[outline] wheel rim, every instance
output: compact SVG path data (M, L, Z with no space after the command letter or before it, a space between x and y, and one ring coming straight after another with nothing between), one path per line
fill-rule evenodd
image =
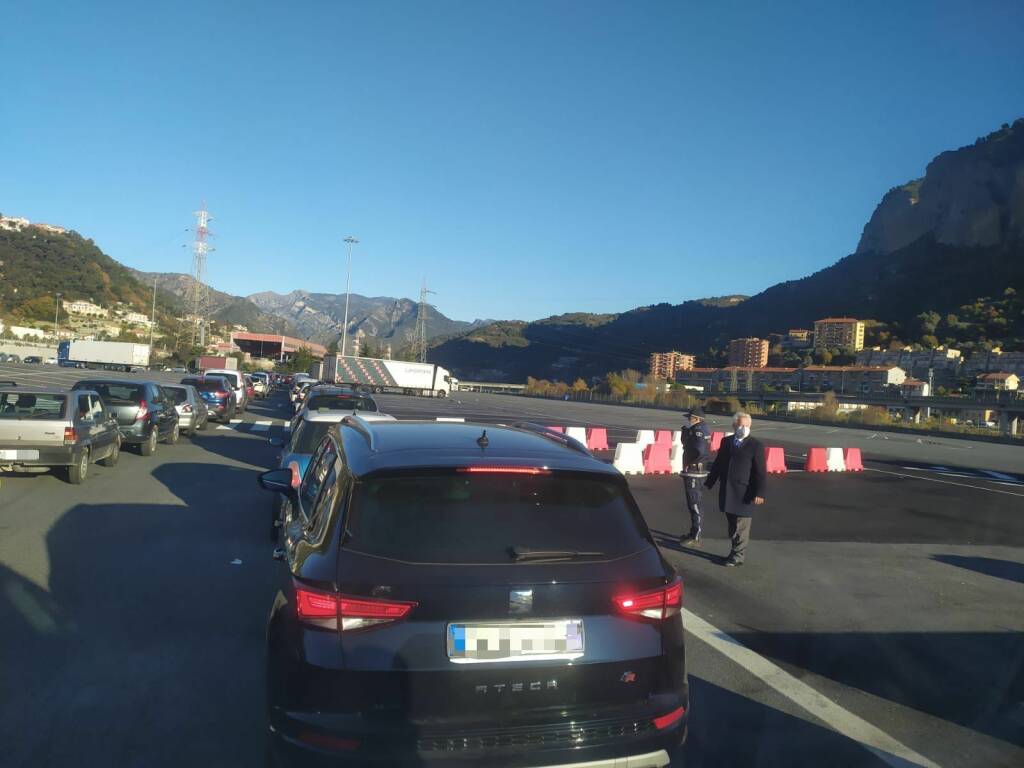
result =
M80 476L84 479L87 473L88 467L88 454L83 454L80 460L80 464L79 468Z
M176 425L173 430L172 435L172 442L177 441L180 435L180 429L178 425Z
M151 430L150 443L150 449L155 451L157 443L157 432L155 426L152 432Z

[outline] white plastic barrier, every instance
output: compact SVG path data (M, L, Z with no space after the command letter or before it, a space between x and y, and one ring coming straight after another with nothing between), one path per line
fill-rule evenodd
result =
M623 474L644 474L642 446L638 443L619 442L616 447L613 462L613 466Z
M826 449L826 464L828 472L844 472L846 468L845 459L842 448L834 447L830 447Z
M461 423L465 422L465 418L459 417L437 417L435 420L438 422L448 422Z
M565 435L580 442L583 446L587 445L586 427L567 427Z
M673 447L682 445L682 432L679 430L674 430L672 434L673 434L672 443Z
M673 444L670 453L670 460L671 472L674 474L680 474L683 470L683 447L679 444Z
M636 444L642 448L655 442L655 434L654 430L646 429L642 429L637 431Z

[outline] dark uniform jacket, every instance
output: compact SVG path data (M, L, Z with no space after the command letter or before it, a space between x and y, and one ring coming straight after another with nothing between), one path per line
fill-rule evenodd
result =
M755 497L766 498L767 478L765 452L762 443L750 435L736 449L734 436L730 435L723 438L721 445L706 482L706 487L711 488L719 480L719 506L722 512L743 517L751 517L754 509L753 501Z
M706 477L711 456L709 441L706 425L702 422L683 431L683 466L684 474L688 477Z

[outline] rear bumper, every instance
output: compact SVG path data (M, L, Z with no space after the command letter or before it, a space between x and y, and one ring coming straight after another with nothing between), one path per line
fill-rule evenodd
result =
M151 432L156 427L148 422L137 422L131 425L119 425L119 431L122 439L122 443L131 445L143 443L147 441Z
M270 718L270 750L279 766L350 766L354 768L412 767L465 768L480 766L497 768L664 768L686 739L688 724L686 715L663 731L655 728L649 719L608 720L591 722L565 722L532 727L503 727L499 721L490 729L435 734L433 729L408 723L386 732L372 726L365 731L341 730L316 727L317 716L278 712Z
M26 445L11 446L5 445L0 447L0 468L64 466L69 466L76 463L77 450L74 446ZM4 458L6 451L16 451L14 458Z

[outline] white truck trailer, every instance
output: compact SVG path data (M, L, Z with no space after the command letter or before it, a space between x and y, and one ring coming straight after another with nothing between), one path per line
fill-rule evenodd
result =
M146 344L139 344L128 342L74 340L61 342L58 346L58 362L61 366L72 367L100 368L129 371L136 368L147 368L150 361L150 346Z
M341 384L366 388L374 392L391 392L423 396L446 397L454 391L452 374L444 368L435 364L350 356L328 355L324 359L323 380Z

